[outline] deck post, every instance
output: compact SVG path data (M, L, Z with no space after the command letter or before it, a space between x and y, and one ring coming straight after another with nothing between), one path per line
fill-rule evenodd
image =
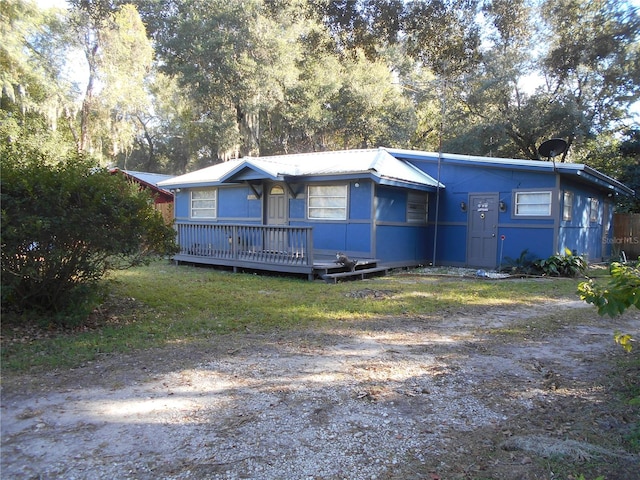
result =
M313 242L313 228L308 228L306 234L306 252L307 264L312 266L314 265Z
M234 260L238 259L238 237L239 239L238 226L233 224L232 229L232 234L231 239L232 249L231 253Z

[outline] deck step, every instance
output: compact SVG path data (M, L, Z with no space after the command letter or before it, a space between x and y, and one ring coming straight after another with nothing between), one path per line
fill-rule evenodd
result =
M350 272L347 267L341 264L333 262L329 262L325 263L321 262L316 262L314 265L314 269L319 276L323 277L324 275L337 273ZM357 271L377 267L378 259L359 259L355 265L354 270Z
M375 267L373 268L361 269L357 270L344 272L334 273L328 273L321 276L327 283L337 283L339 279L362 279L370 277L377 274L385 275L389 269L388 267Z

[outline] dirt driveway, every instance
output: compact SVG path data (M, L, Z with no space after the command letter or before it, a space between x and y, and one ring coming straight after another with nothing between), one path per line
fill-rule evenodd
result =
M603 475L608 479L639 479L640 458L626 451L625 439L639 411L624 404L618 390L625 380L615 363L626 354L611 341L614 328L640 332L640 314L635 310L615 322L601 319L582 302L558 301L523 310L490 309L448 313L440 317L379 319L327 330L225 336L193 344L179 344L126 356L107 356L74 370L2 379L2 479L458 479L567 479ZM385 292L358 291L374 300Z

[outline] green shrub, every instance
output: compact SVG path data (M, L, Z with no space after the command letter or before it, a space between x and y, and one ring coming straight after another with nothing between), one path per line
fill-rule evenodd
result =
M605 285L596 283L591 279L578 285L578 293L581 299L596 306L600 316L608 315L612 318L622 314L626 310L634 306L640 310L640 257L635 263L625 264L615 262L610 265L611 280ZM632 350L634 339L631 334L615 331L614 340L628 352Z
M582 275L586 272L587 266L585 260L581 257L572 253L569 249L565 249L565 255L553 255L545 259L541 259L534 262L534 265L542 271L545 275L552 276L568 277L573 278Z
M529 253L528 249L523 250L518 258L505 257L500 269L500 271L513 274L524 274L531 275L540 273L540 269L536 264L537 257L534 255Z
M580 283L578 287L578 292L581 299L596 306L600 315L607 315L614 317L621 314L627 309L633 306L640 309L640 260L630 264L624 264L615 262L610 265L611 280L605 285L598 284L591 279L589 281Z
M23 312L28 311L43 315L63 324L76 323L91 310L95 303L98 281L111 269L124 268L140 263L153 253L165 254L175 252L175 234L172 228L164 224L161 216L153 207L150 195L131 185L120 175L112 175L105 169L97 168L94 162L77 155L62 163L48 164L36 153L6 146L3 150L1 186L2 222L1 243L2 309Z

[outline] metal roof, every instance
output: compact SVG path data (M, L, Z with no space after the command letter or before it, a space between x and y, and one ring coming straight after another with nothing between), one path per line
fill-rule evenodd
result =
M159 182L160 188L170 188L212 186L261 179L268 179L276 181L293 181L297 179L326 180L341 178L370 178L377 183L426 190L434 190L445 186L418 168L413 163L442 161L446 163L482 167L518 169L571 176L578 180L586 182L604 189L627 195L633 195L634 191L620 182L586 165L532 160L474 156L387 148L348 150L259 157L246 157L222 163Z
M159 174L155 173L143 172L128 170L122 170L129 175L145 182L149 184L155 185L157 186L159 182L175 177L173 175Z
M407 162L396 158L384 149L371 149L335 151L259 157L246 157L222 163L167 180L160 183L162 188L174 188L194 186L217 185L240 182L247 179L250 173L253 178L262 178L277 181L294 181L298 179L324 179L349 177L354 178L370 178L380 184L401 185L409 188L424 189L436 189L439 183L430 176Z
M170 191L157 185L162 181L169 180L175 176L170 175L136 171L128 170L122 170L118 168L114 168L109 171L112 173L121 172L128 177L135 180L143 185L162 192L168 195L172 195Z
M479 166L518 169L541 172L556 173L561 175L574 176L583 181L597 185L606 190L611 190L624 195L634 195L635 191L613 178L606 175L593 168L583 164L555 162L551 161L472 156L455 154L428 152L398 149L386 149L391 154L399 158L417 162L423 161L432 162L437 162L439 158L449 164L461 164Z

